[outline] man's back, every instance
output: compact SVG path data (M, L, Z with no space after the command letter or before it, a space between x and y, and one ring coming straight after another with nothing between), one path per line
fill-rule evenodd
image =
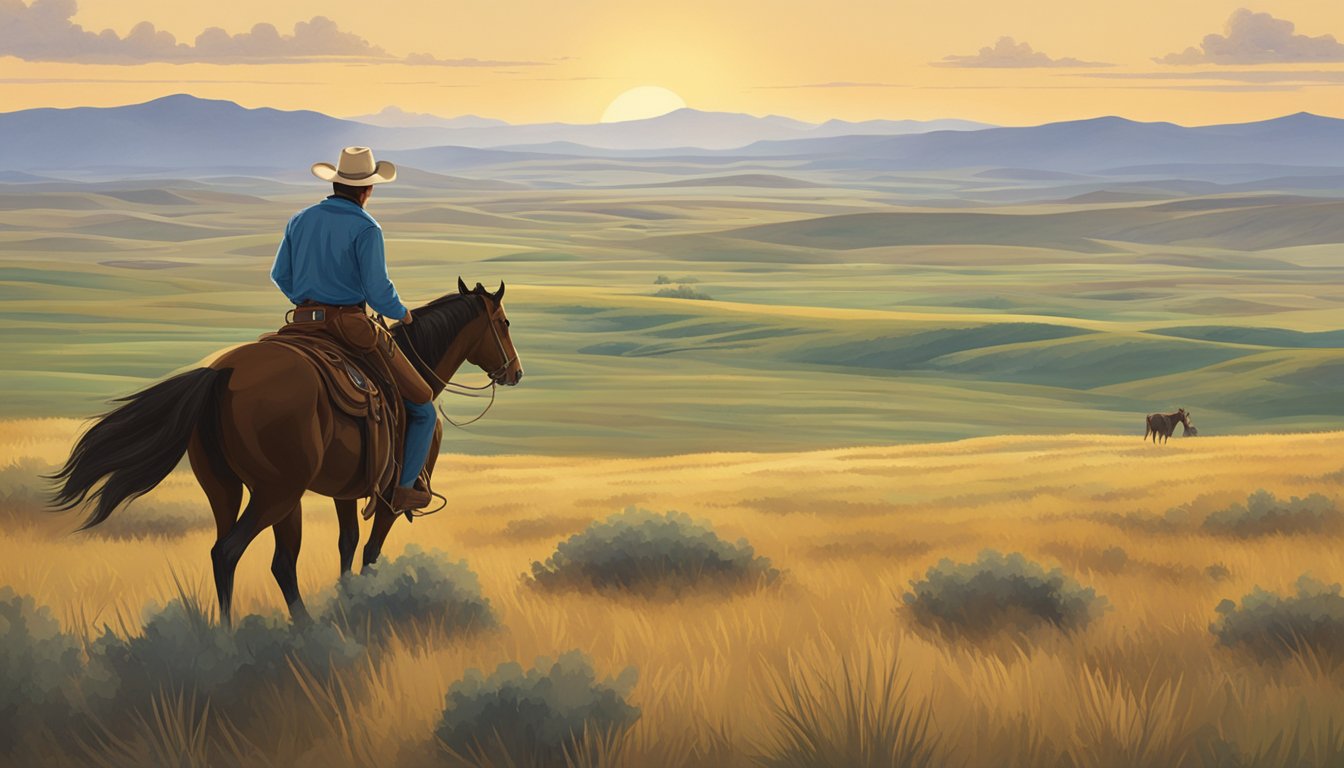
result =
M406 310L388 276L382 231L376 221L355 201L339 195L332 196L297 213L288 223L271 275L274 282L294 304L309 302L334 305L352 305L366 302L376 311L393 318L404 318Z

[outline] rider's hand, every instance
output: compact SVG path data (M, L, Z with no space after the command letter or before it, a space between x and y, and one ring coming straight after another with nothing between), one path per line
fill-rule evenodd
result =
M412 324L413 320L411 311L408 309L405 316L399 321L403 324Z

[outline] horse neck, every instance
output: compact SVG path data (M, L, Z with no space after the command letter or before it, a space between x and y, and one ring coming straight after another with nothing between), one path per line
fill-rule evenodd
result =
M443 383L449 380L463 363L480 334L479 324L485 315L483 303L473 318L461 326L445 345L441 338L431 345L422 338L417 342L408 329L403 326L397 329L401 334L400 342L417 371L436 395L443 390ZM422 368L429 368L427 374ZM426 314L432 310L424 310Z
M444 381L449 381L466 360L471 348L479 342L482 321L485 316L483 312L476 316L461 329L443 352L433 364L438 376ZM431 386L437 391L442 388L436 382L431 382Z
M1179 411L1168 414L1163 415L1168 419L1174 424L1179 423L1184 424L1184 420L1181 415Z

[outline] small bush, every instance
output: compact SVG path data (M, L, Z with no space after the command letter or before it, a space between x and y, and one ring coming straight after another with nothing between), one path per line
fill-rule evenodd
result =
M668 285L673 282L669 276L660 274L655 278L654 283L656 285Z
M69 711L69 695L82 667L81 651L75 639L62 631L58 622L52 617L48 608L38 606L31 597L17 595L10 587L0 588L0 754L6 753L25 730L37 723L61 720Z
M1096 560L1096 570L1112 573L1117 573L1124 569L1129 562L1129 556L1123 548L1118 546L1111 546L1100 552Z
M711 296L686 284L682 284L674 288L664 288L655 292L653 296L660 297L699 300L712 300Z
M1261 658L1270 659L1307 651L1344 662L1344 601L1340 584L1326 585L1305 575L1298 579L1296 596L1283 597L1257 588L1243 598L1239 607L1232 600L1224 600L1215 608L1220 618L1210 625L1210 630L1225 646L1245 648Z
M534 668L525 673L517 662L502 664L487 678L474 669L449 689L442 719L435 733L446 749L460 758L484 764L553 766L563 765L592 740L615 741L639 719L640 710L624 701L635 683L636 669L629 667L616 679L597 683L592 666L579 651L571 651L554 660L539 658Z
M235 705L244 704L256 687L292 677L290 662L299 664L319 679L327 679L334 670L348 665L364 655L364 648L328 624L293 625L284 617L245 616L233 630L219 625L198 601L184 595L150 616L141 635L123 639L107 630L90 645L90 673L111 681L115 692L110 703L117 708L141 708L165 692L193 696L202 702L209 698L212 709L228 711Z
M1065 630L1081 628L1100 616L1108 604L1091 588L1083 588L1057 568L1048 572L1019 554L1005 555L986 549L974 563L956 564L946 558L928 570L924 581L911 581L912 591L902 597L917 619L925 624L969 635L986 634L1007 627L1026 629L1042 623L1049 623Z
M483 598L477 576L467 566L466 561L452 562L440 551L425 552L412 544L399 558L379 565L370 573L345 575L337 587L335 598L325 609L323 614L361 639L379 639L396 630L436 630L451 634L495 626L495 622L488 600Z
M704 584L732 587L751 586L772 582L780 575L767 558L756 556L752 547L743 539L734 544L721 540L706 523L693 521L688 515L673 510L662 515L629 506L624 512L590 525L586 530L560 543L555 553L544 563L532 562L533 579L541 586L624 590L640 592L679 591Z
M1222 581L1230 578L1231 572L1222 562L1209 565L1204 569L1204 573L1210 580L1217 581Z
M1344 527L1344 518L1331 500L1321 494L1312 494L1302 500L1295 496L1286 501L1279 500L1271 493L1262 489L1250 495L1245 505L1237 504L1208 516L1203 523L1204 530L1213 534L1247 537L1275 534L1320 533L1337 531Z

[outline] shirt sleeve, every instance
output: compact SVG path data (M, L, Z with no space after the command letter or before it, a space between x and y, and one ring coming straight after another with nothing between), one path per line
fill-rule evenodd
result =
M298 304L300 297L293 296L293 267L292 250L289 238L289 228L287 225L285 234L278 249L273 267L271 271L271 280L292 303Z
M387 273L384 241L381 229L376 226L370 226L356 237L355 248L363 290L367 303L376 311L390 318L401 319L406 315L407 311Z

